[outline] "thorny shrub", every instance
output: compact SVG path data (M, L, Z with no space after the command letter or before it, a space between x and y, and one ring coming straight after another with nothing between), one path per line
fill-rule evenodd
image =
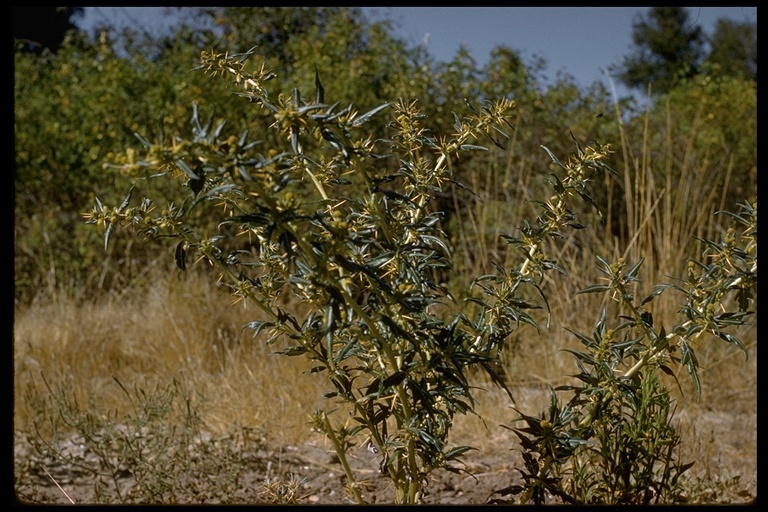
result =
M346 457L351 447L362 442L380 458L380 471L392 480L397 503L419 503L427 493L431 474L439 468L457 472L468 446L450 446L448 439L455 414L475 413L468 372L479 367L499 386L508 389L496 369L506 340L521 324L538 325L529 311L548 307L540 284L546 271L565 271L541 250L545 239L562 237L562 229L582 229L569 205L578 197L596 207L585 186L596 172L613 172L605 163L608 147L580 147L566 164L545 149L566 175L552 178L553 196L539 204L542 210L534 225L524 223L519 237L506 236L507 242L520 248L520 265L476 278L468 303L459 303L441 283L440 274L451 271L452 257L433 198L453 181L450 162L467 152L485 150L484 141L503 148L512 102L504 99L477 109L467 102L468 116L455 115L452 138L434 138L426 127L416 100L399 100L364 113L327 102L318 73L313 101L303 101L298 89L289 95L270 93L267 82L275 76L263 66L249 72L250 51L236 56L203 51L201 70L233 78L239 94L256 107L255 122L266 111L286 147L261 149L247 134L225 135L224 123L202 122L194 108L192 137L143 143L144 155L132 153L117 167L142 179L162 177L179 180L179 197L160 209L147 197L134 206L131 192L119 207L107 207L98 202L86 221L105 227L105 245L117 226L134 226L145 236L174 238L176 265L183 271L192 257L211 264L231 287L236 300L257 306L262 316L245 325L255 336L263 335L285 355L308 357L311 370L333 386L323 396L344 408L343 422L330 410L317 410L312 416L313 426L329 438L344 469L349 497L359 504L366 500ZM522 501L542 501L544 487L571 501L590 501L585 490L568 492L557 477L547 476L586 439L584 432L603 440L596 426L604 411L622 412L612 397L625 396L665 412L664 392L650 378L672 348L666 334L655 332L636 307L631 316L611 333L641 331L640 339L597 341L606 357L579 356L579 365L597 366L596 378L583 369L586 386L563 412L553 403L552 425L524 415L530 429L519 431L526 453L525 485L509 492L526 491ZM699 311L699 295L691 294L690 323L671 331L680 340L697 334L696 325L708 329L742 319L737 315L723 317ZM599 290L616 292L625 308L634 304L621 290L638 265L622 275L623 264L605 264L611 282ZM376 139L364 130L367 120L391 110L390 134ZM551 437L552 426L562 430L575 422L578 428L564 445L538 442ZM616 364L630 358L638 359L634 369L619 377ZM282 306L289 297L307 306L301 315ZM682 343L683 363L695 370L692 349ZM218 229L209 234L210 218L219 219ZM627 415L626 428L634 426L635 416ZM670 437L665 421L658 431Z

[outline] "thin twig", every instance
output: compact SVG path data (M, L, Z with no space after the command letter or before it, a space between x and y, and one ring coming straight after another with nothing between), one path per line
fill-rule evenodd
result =
M72 499L56 481L53 477L44 466L42 468L49 477L54 483L70 502L71 504L75 504L74 500L72 500Z

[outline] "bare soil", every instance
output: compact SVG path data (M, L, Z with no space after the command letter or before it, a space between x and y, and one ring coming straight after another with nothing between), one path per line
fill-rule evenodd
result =
M691 485L690 503L731 504L752 504L757 502L757 423L755 414L688 408L679 413L683 436L683 459L695 462L694 467L686 474L697 482ZM320 434L309 434L309 438L300 444L261 448L240 453L248 470L241 476L239 489L230 504L270 504L269 495L264 493L266 481L289 483L291 479L302 482L296 487L295 502L299 504L353 504L345 491L345 479L341 465ZM482 505L504 498L496 492L520 481L521 456L508 430L489 427L477 450L466 453L464 472L456 473L440 470L435 473L422 503L447 505L462 504ZM94 499L93 479L78 468L51 461L40 463L46 468L24 478L33 478L34 482L25 481L25 489L35 488L33 502L55 504L92 503ZM380 458L363 447L354 447L351 452L350 462L360 483L365 501L371 504L391 504L395 498L391 483L379 470ZM16 459L32 457L30 448L16 444ZM121 485L132 486L130 474L126 472L121 478ZM201 503L193 495L184 504ZM696 440L686 439L686 435L694 435Z

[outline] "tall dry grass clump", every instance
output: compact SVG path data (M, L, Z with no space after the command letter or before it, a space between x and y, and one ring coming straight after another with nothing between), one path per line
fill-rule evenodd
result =
M15 423L18 429L27 430L38 411L32 410L47 394L42 378L55 387L59 385L71 393L83 411L130 411L132 405L116 380L126 386L166 384L173 378L183 381L190 392L188 399L199 402L208 429L217 435L241 424L286 436L285 442L294 442L303 433L306 422L305 412L313 406L316 399L312 383L303 377L304 366L300 360L277 358L271 349L241 329L252 312L242 306L220 307L229 301L229 294L205 275L194 272L182 275L158 273L150 286L132 293L129 289L118 296L108 294L95 303L62 296L17 312L14 319ZM39 399L30 401L31 392Z

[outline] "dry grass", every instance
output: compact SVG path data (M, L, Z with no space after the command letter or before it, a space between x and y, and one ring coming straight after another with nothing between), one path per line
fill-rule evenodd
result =
M307 430L307 414L318 402L317 382L305 373L306 361L277 357L271 349L240 330L254 312L239 305L228 307L229 294L195 272L188 276L159 277L150 288L116 297L108 295L97 303L80 302L64 298L17 312L14 323L15 365L15 417L17 428L24 429L35 413L25 399L31 386L42 390L42 377L52 384L59 383L74 391L77 401L85 409L97 411L130 411L130 404L115 378L127 388L168 382L173 378L185 382L204 412L205 425L212 433L222 433L236 426L256 426L292 443Z

